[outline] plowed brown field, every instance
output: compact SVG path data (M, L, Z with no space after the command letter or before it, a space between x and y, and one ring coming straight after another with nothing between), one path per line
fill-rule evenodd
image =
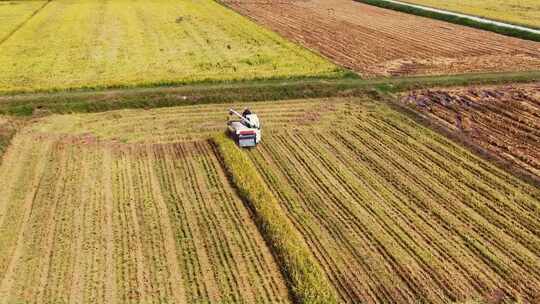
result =
M402 102L409 105L431 119L470 139L477 145L489 152L508 161L514 165L540 177L540 83L529 85L514 85L450 89L437 89L412 92L401 98Z
M477 72L540 70L540 43L526 41L466 27L384 9L349 0L269 1L246 1L222 0L230 7L288 38L320 53L341 65L358 72L365 77L413 75L435 75Z

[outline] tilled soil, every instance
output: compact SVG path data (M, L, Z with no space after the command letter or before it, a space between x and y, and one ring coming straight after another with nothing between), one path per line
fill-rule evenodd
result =
M343 66L359 73L364 77L419 75L434 75L482 72L536 70L540 68L540 43L522 40L466 27L380 8L348 0L324 1L320 0L302 1L233 1L225 0L224 3L244 15L292 40L318 52Z
M402 102L425 114L430 118L471 139L475 144L518 167L540 177L540 83L530 85L513 85L482 87L475 87L452 89L437 89L414 91L401 98Z

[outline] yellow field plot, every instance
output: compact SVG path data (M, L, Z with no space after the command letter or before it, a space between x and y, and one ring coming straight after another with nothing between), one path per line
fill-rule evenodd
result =
M90 114L54 115L44 119L32 127L36 131L47 133L82 135L88 134L101 140L111 140L127 143L147 142L152 143L167 143L179 141L207 139L218 132L223 132L226 128L226 122L228 109L233 108L240 110L245 106L250 106L259 116L263 124L263 130L291 130L295 128L321 128L330 127L338 123L340 119L346 116L352 106L353 99L328 99L298 100L246 103L205 105L184 107L175 107L147 110L121 110Z
M38 10L43 7L46 1L0 1L0 44L15 30L20 26Z
M334 76L341 73L335 65L263 28L212 0L191 1L183 0L131 1L71 0L51 2L14 35L0 46L0 91L68 89L67 88L147 85L269 78L323 76Z
M0 167L0 281L0 303L282 303L289 303L288 289L277 266L243 203L230 186L213 148L206 142L160 145L119 145L99 143L86 138L66 139L23 132L15 137Z
M481 0L403 0L401 1L417 4L443 9L455 12L467 14L505 22L527 26L535 28L540 28L540 2L536 0L491 0L489 1Z
M16 136L0 168L0 179L9 182L0 188L0 299L82 299L109 299L114 296L122 303L159 299L187 299L192 303L197 301L247 303L287 301L286 290L278 270L243 204L224 175L225 155L240 153L246 162L239 167L260 174L258 185L245 189L266 189L284 215L279 219L284 231L295 231L298 244L325 273L324 277L345 303L444 303L474 301L487 302L494 298L533 303L540 297L540 190L516 178L384 104L360 98L254 102L250 108L260 115L263 126L262 142L254 149L246 150L216 148L205 139L224 130L228 107L238 108L246 104L225 104L145 110L126 110L92 114L58 115L42 118ZM280 239L284 234L273 234L272 246L288 244L278 257L290 263L295 247ZM304 269L302 264L287 268L280 259L281 270ZM269 215L252 208L255 218Z

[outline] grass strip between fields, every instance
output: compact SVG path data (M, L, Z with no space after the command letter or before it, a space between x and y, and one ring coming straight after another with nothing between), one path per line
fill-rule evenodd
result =
M354 0L356 1L383 8L402 12L415 15L439 20L447 22L485 30L508 36L534 41L540 42L540 35L526 31L481 22L469 19L439 12L430 11L414 7L408 5L389 2L382 0Z
M323 270L310 251L302 237L282 210L277 200L268 188L263 179L256 170L249 159L226 134L218 134L212 140L218 150L227 171L234 185L242 198L255 215L255 220L263 236L272 249L283 272L288 281L290 290L297 303L338 303L337 293L328 280Z
M74 91L51 93L37 93L0 96L0 115L29 116L34 114L67 113L78 113L101 112L129 108L150 108L250 101L248 102L296 99L335 97L360 96L372 91L395 92L438 86L444 87L455 86L527 82L540 81L540 71L529 72L497 73L489 73L443 76L427 76L365 80L352 78L336 79L317 79L254 81L147 88L139 88L93 91Z

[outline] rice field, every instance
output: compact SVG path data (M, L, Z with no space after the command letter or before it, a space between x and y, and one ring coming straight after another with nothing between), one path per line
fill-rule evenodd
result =
M206 142L145 145L122 145L100 142L85 137L67 138L24 131L14 138L0 168L0 227L0 303L258 303L290 303L288 291L280 271L251 218L250 214L226 178L213 147Z
M0 45L7 39L9 35L19 27L35 13L46 4L46 1L0 1Z
M45 299L77 297L82 289L87 297L113 293L121 303L161 294L164 299L214 299L209 289L248 303L288 301L283 283L291 289L299 282L281 278L280 273L302 268L301 262L286 257L307 248L338 297L343 303L436 303L507 300L534 303L540 299L540 191L487 162L449 140L383 104L362 97L252 103L251 107L263 120L263 142L255 150L235 150L249 159L247 166L261 176L260 185L244 188L243 193L268 189L273 198L265 200L251 211L265 224L260 232L267 241L278 234L268 237L278 213L285 213L278 226L301 238L296 247L282 246L279 256L285 263L274 264L255 227L225 176L221 163L225 149L216 149L207 139L223 131L226 109L244 104L207 105L149 110L124 110L93 114L57 115L42 119L17 136L0 170L12 186L0 188L11 200L0 201L4 216L0 265L0 295L24 299L34 284L31 278L42 278L40 289ZM250 251L249 266L262 271L235 270L238 261L246 261L244 255L235 255L242 246L266 249ZM171 289L162 268L173 274L177 268L183 276L175 278L185 286L180 292ZM204 266L212 256L220 268L209 268L210 275L218 276L203 290ZM102 280L116 281L115 290L101 289L85 285ZM104 262L114 266L114 280L102 271ZM30 227L41 227L47 237L40 238ZM197 228L205 243L197 243L196 231L188 231ZM60 203L54 212L42 206ZM288 237L281 235L276 244L286 244ZM235 271L245 272L247 276L234 277ZM273 200L280 207L263 206ZM231 241L206 240L215 236ZM90 201L92 205L80 207L81 201ZM106 225L92 224L96 218ZM49 258L43 251L56 254ZM222 272L230 277L219 279Z
M339 68L311 52L283 39L276 34L263 28L212 0L190 1L185 0L175 1L171 0L143 1L68 0L50 2L0 45L0 92L56 90L82 88L176 84L210 81L222 81L306 77L327 77L338 76L343 73ZM29 12L42 2L15 1L13 5L0 3L0 20L8 18L8 24L16 24L27 17ZM0 38L14 26L2 23L0 25Z
M492 0L488 1L482 0L469 0L465 1L461 0L401 0L404 2L418 4L447 10L486 18L536 28L540 28L540 3L535 0Z

